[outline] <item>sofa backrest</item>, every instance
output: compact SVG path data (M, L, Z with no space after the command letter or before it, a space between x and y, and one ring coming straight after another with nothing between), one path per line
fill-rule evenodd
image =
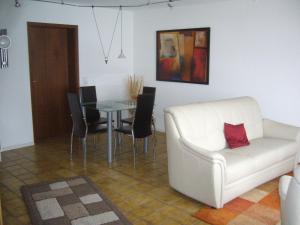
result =
M180 136L198 147L211 151L217 151L223 149L227 146L224 134L224 123L237 124L244 123L248 139L251 140L257 138L261 138L263 135L263 129L261 111L256 101L250 97L242 97L238 98L209 102L189 104L190 105L175 106L165 109L165 113L169 113L171 114L180 135Z

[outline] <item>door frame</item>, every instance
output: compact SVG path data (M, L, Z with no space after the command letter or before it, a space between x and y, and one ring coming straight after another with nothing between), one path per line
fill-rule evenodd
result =
M30 39L29 35L31 27L52 28L57 28L66 29L68 32L68 67L69 75L68 73L69 79L69 91L79 93L79 60L78 37L78 25L56 24L47 23L33 22L27 22L27 26L28 48L29 60L30 80L31 102L32 120L33 132L34 136L34 140L35 144L38 141L36 133L37 133L35 125L34 104L33 97L34 99L32 88L33 90L33 83L32 66L30 51Z

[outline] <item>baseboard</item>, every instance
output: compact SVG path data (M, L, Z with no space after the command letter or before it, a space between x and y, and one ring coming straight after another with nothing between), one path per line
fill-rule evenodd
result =
M25 147L33 146L34 144L34 142L30 142L26 143L17 145L13 145L4 147L1 149L1 152L6 151L17 149Z
M165 133L165 130L164 129L160 127L156 127L156 131L161 133Z

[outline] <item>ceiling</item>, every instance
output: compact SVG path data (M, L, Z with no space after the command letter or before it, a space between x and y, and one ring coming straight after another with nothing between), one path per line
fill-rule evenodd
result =
M126 6L132 6L145 5L149 2L151 3L151 7L166 7L169 0L118 0L64 0L64 2L85 5L95 5L108 6L106 7L113 6L121 6L119 5ZM178 6L196 4L206 3L210 2L227 1L225 0L171 0L171 5L174 6ZM62 1L60 0L55 0L58 1Z

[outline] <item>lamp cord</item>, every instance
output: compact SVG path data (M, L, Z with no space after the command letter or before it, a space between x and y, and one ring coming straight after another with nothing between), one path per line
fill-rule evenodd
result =
M144 7L152 5L160 5L165 4L182 1L183 0L159 0L161 1L157 1L153 2L149 1L145 3L138 4L122 5L123 8L137 8ZM107 8L117 8L120 6L118 5L92 5L94 6L84 4L80 4L64 2L64 4L62 5L70 6L88 8L88 7ZM30 0L32 1L48 3L55 4L61 4L61 2L59 2L52 0Z
M123 13L122 6L120 6L121 16L121 51L123 51Z
M115 23L114 28L111 39L108 51L107 50L107 55L105 52L104 46L102 41L100 29L97 21L93 5L92 7L92 11L93 17L96 27L100 44L101 49L105 60L106 65L108 63L109 57L111 50L112 45L115 34L116 29L119 17L121 10L119 10L117 15Z

